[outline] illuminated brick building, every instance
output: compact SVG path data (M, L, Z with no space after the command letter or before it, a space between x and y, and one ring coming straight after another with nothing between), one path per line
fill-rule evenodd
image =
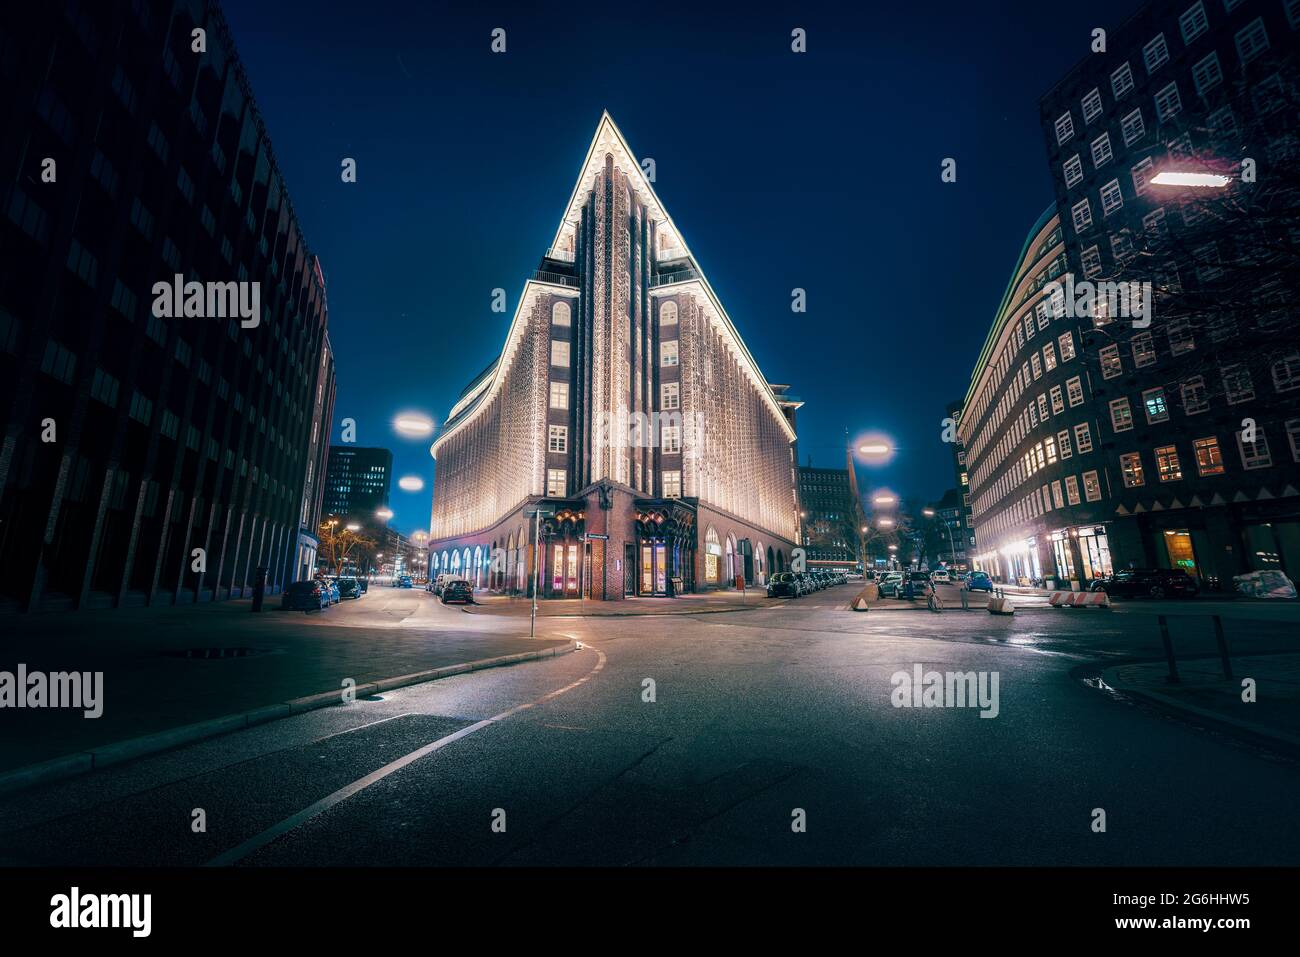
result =
M793 416L799 403L768 383L613 121L603 115L549 252L525 284L500 357L471 383L452 408L431 449L437 463L430 528L429 571L458 573L494 590L529 591L532 575L533 510L541 505L539 594L616 600L627 595L663 595L735 585L739 575L755 586L788 564L797 536Z

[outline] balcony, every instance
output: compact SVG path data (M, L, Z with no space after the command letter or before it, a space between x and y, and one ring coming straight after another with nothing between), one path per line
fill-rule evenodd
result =
M667 271L661 272L657 275L650 278L649 284L651 288L699 279L703 278L698 270L692 266L688 265Z
M533 272L532 277L534 281L566 286L575 288L579 286L579 281L576 276L542 270L538 269Z

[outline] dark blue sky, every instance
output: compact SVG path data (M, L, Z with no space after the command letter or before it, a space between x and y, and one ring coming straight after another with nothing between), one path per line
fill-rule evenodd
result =
M395 413L416 408L441 421L465 384L498 353L521 288L553 236L602 110L608 109L638 156L657 160L656 188L769 380L788 383L807 403L800 414L800 463L841 466L845 430L887 432L900 446L892 464L859 470L862 482L933 500L952 484L949 448L939 441L944 404L961 397L1025 234L1052 197L1036 102L1086 52L1092 27L1115 28L1136 6L1135 0L1092 0L1086 5L910 3L882 12L800 5L710 12L699 4L545 5L457 13L441 3L226 0L225 9L308 241L325 268L339 383L336 419L355 417L360 444L392 447L397 475L420 474L427 483L421 493L393 492L394 524L405 532L427 527L433 470L427 442L400 439L389 426ZM508 53L489 53L490 31L507 29ZM808 30L808 53L790 53L790 30ZM807 315L789 312L793 287L807 289ZM344 156L358 159L358 183L339 181ZM494 287L508 291L509 313L489 310ZM944 157L958 160L956 184L939 181Z

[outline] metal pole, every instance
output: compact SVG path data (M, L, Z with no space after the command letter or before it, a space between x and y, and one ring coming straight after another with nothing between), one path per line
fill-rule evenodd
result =
M1166 616L1160 614L1158 621L1162 642L1168 662L1169 672L1166 678L1166 684L1179 684L1180 680L1177 670L1173 648Z
M1233 675L1221 617L1214 614L1213 621L1216 641L1221 656L1224 678L1232 681Z
M530 624L530 637L535 637L535 622L537 610L537 593L539 582L539 563L540 507L535 512L534 546L533 559L534 568Z

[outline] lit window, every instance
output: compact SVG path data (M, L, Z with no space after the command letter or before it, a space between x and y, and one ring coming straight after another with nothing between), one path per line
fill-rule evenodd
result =
M1164 482L1181 480L1183 476L1177 451L1175 445L1156 447L1155 451L1159 481Z
M1085 493L1085 497L1088 502L1095 502L1101 499L1101 490L1097 471L1094 470L1084 473L1083 477Z
M1125 487L1139 487L1145 484L1143 469L1140 454L1135 452L1121 455L1120 459L1121 471Z
M1129 401L1126 396L1110 401L1109 406L1113 431L1118 432L1129 430L1133 428L1133 420Z
M550 408L557 409L568 409L569 405L569 384L564 382L550 382Z
M1148 423L1154 423L1168 420L1169 416L1165 395L1163 387L1156 387L1143 392L1142 397Z
M566 494L566 484L567 474L565 469L547 469L547 478L546 495L550 497L564 497Z
M1118 345L1112 344L1102 348L1099 352L1100 365L1103 378L1110 379L1122 375L1122 362L1119 355Z
M1045 370L1049 372L1056 368L1057 362L1055 344L1049 343L1043 348L1043 357Z
M1221 449L1216 436L1195 439L1193 443L1199 475L1203 477L1224 474L1225 470Z
M664 471L662 474L662 493L664 498L676 498L680 497L682 493L681 486L681 471Z

